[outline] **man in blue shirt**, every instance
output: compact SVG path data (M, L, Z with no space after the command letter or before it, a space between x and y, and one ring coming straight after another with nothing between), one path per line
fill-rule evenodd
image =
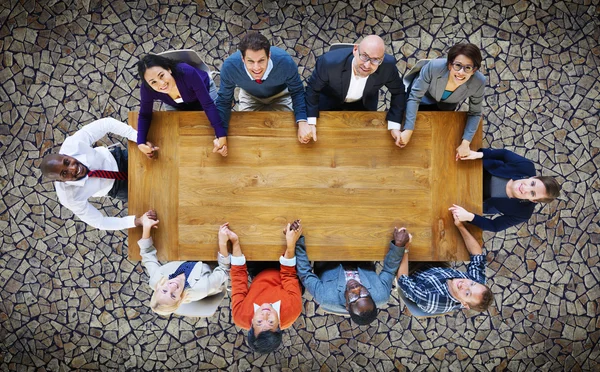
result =
M229 124L235 87L240 87L239 100L239 111L294 111L296 123L300 126L308 126L304 91L304 87L301 81L297 65L289 54L284 50L277 47L272 47L266 37L257 32L250 32L242 38L238 46L239 50L224 61L220 74L221 81L216 104L223 120L223 124L227 129ZM219 150L223 144L215 144L215 151Z
M490 290L485 284L485 276L486 258L480 245L454 213L454 222L460 233L470 254L471 260L466 273L448 268L433 268L408 276L408 252L405 252L398 272L398 289L405 297L414 302L422 310L430 315L441 314L464 308L482 312L487 310L493 301L493 295Z

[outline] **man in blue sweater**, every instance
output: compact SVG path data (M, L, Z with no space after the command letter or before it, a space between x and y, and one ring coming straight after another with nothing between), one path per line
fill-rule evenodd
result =
M271 47L270 43L266 37L257 32L251 32L243 37L238 47L239 50L224 61L220 74L221 81L216 104L221 115L224 127L228 128L235 88L240 86L239 101L239 111L294 111L296 122L300 128L308 128L304 90L296 64L287 52L277 47ZM308 136L307 138L298 138L303 143L308 143L312 137ZM316 136L312 139L316 140Z

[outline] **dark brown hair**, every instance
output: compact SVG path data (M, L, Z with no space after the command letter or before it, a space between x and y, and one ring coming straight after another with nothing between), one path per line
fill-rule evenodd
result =
M473 305L470 305L470 309L480 312L483 312L488 310L488 309L492 304L494 300L493 294L492 293L490 289L486 286L486 290L482 293L482 297L481 301L477 304Z
M479 48L473 44L469 43L462 44L457 44L451 47L448 53L447 62L449 68L450 66L459 55L463 55L472 60L475 68L480 69L482 61L482 57L481 52Z
M551 202L560 196L561 186L555 178L547 176L537 176L533 178L536 178L542 182L546 189L546 198L537 199L534 201L540 202L547 203Z
M253 50L254 51L265 50L266 55L269 56L270 50L270 43L266 37L261 34L257 32L249 32L242 38L238 46L243 58L245 57L245 53L247 49Z

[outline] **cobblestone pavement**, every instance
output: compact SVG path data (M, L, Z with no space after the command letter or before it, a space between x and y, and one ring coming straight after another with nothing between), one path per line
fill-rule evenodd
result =
M0 369L17 371L86 369L115 370L308 370L511 371L600 371L600 276L599 263L600 227L599 133L600 85L600 4L598 0L405 1L353 0L348 3L324 0L257 1L253 0L195 1L3 0L0 5L0 145L0 243ZM420 59L443 56L451 44L467 40L480 46L484 54L484 73L489 79L485 102L485 144L508 148L533 160L543 174L556 176L563 184L563 194L557 202L540 206L529 223L485 238L495 307L488 313L457 312L449 316L420 320L405 315L395 293L372 327L358 327L341 318L324 314L306 294L304 314L284 336L284 347L265 357L248 351L243 334L232 325L228 298L214 317L203 319L155 316L147 307L150 289L140 263L127 261L126 233L91 229L58 204L51 182L42 182L38 166L43 155L58 148L66 136L96 118L111 116L126 121L128 112L139 108L135 62L144 53L191 47L203 55L207 64L218 70L248 28L262 31L275 45L283 47L298 61L303 78L308 77L316 59L333 42L352 42L362 35L376 33L384 36L402 74ZM97 201L108 215L125 214L126 205L106 199Z

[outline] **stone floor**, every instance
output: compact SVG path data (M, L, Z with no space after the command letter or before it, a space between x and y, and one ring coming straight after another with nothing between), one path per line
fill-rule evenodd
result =
M257 1L253 0L141 0L137 1L63 0L5 0L0 3L0 157L0 243L0 369L21 371L86 369L101 370L222 370L239 371L319 370L416 371L600 371L600 257L599 102L600 88L600 0L554 1L549 0L433 1L352 0L348 3L324 0ZM284 347L266 357L249 352L244 335L232 325L228 299L211 319L160 318L147 308L150 290L141 264L127 260L126 233L90 229L57 203L52 184L43 181L36 167L45 153L57 149L67 135L96 118L111 116L126 121L128 111L138 109L138 81L134 67L140 55L169 49L194 48L217 71L247 29L259 30L294 57L304 78L308 77L316 59L333 42L354 42L361 34L382 34L402 74L420 59L442 56L452 44L467 40L480 46L484 54L484 73L487 77L484 132L486 145L508 148L532 159L543 174L558 176L565 190L558 202L540 206L529 223L485 238L495 307L486 314L462 313L420 321L404 314L395 293L372 327L358 327L347 320L322 313L311 299L306 298L304 314L284 336ZM106 199L97 202L107 214L125 213L126 205Z

